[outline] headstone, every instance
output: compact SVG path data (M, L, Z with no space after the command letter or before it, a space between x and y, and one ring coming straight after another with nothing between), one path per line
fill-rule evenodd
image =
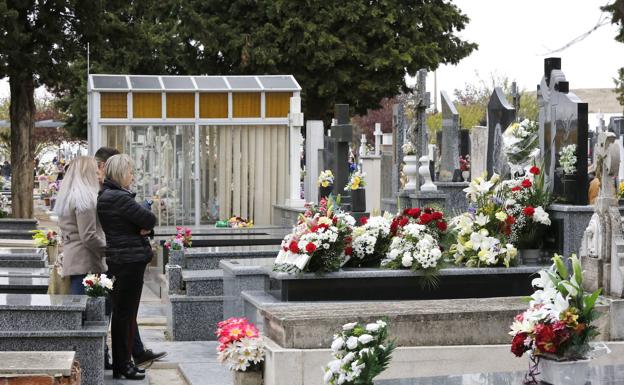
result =
M510 105L505 96L502 88L496 87L493 92L488 103L487 112L488 139L487 156L487 170L489 177L495 173L502 175L506 175L509 169L505 157L503 146L502 133L511 123L515 121L516 115L515 109Z
M474 126L470 134L470 141L471 145L470 149L471 159L471 179L474 179L483 175L487 170L487 165L488 133L488 127L480 126Z
M459 155L465 157L470 154L470 130L466 129L460 129L459 134Z
M620 165L620 151L615 134L611 132L600 132L596 147L596 173L601 182L599 195L594 204L595 211L583 235L580 253L585 276L584 283L586 289L592 291L603 288L603 293L618 298L624 297L624 238L613 179L618 172Z
M349 157L350 143L352 139L353 132L352 127L349 123L349 105L345 104L336 104L334 113L336 121L336 125L332 126L331 133L331 138L334 142L335 155L335 161L332 170L334 174L334 195L344 195L344 188L347 184L349 179Z
M454 105L446 92L442 90L441 94L442 118L442 133L441 156L439 180L445 182L452 181L455 170L459 169L459 115Z
M374 133L375 141L375 155L380 157L381 153L381 149L383 132L381 130L381 124L379 123L375 123L375 129Z
M324 149L324 132L323 121L315 120L310 120L306 122L306 139L305 143L306 163L306 175L304 183L305 198L307 202L318 202L318 195L317 180L318 176L323 169L319 163L318 151Z
M358 156L361 157L366 156L368 152L367 143L367 139L365 134L362 134L361 136L360 145L358 153Z
M402 147L405 142L406 126L407 123L405 119L403 103L393 104L393 133L392 144L394 149L393 156L394 166L392 172L392 191L397 192L401 189L401 165L403 161L403 156Z
M558 153L564 147L570 145L576 145L576 154L577 160L576 173L572 176L575 180L574 185L579 186L572 204L585 206L588 202L588 172L587 168L588 140L588 104L584 103L574 94L569 92L569 85L561 69L561 58L546 58L544 64L544 74L537 93L539 107L540 141L540 149L543 157L545 174L547 178L547 186L556 198L563 195L562 173L558 160Z
M430 103L430 96L426 89L427 69L420 69L417 74L417 81L414 95L415 101L414 110L414 118L409 128L408 139L416 147L416 156L419 158L426 155L428 152L428 145L429 141L428 136L428 132L426 122L427 115L426 111ZM423 182L418 174L416 185L420 186Z
M620 167L618 175L618 181L620 182L624 181L624 117L621 116L617 117L611 117L609 123L607 130L615 133L619 140L620 150ZM593 150L593 146L589 148Z

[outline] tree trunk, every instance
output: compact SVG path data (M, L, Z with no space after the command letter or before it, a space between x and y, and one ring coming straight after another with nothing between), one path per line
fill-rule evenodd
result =
M11 131L11 156L12 174L11 178L12 212L14 218L33 218L33 212L34 162L32 154L32 136L34 129L35 106L34 101L34 80L32 74L14 74L9 77L11 100L10 109Z

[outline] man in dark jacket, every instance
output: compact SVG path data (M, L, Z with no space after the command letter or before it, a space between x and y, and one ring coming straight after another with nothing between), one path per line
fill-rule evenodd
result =
M127 190L132 183L134 166L130 157L125 154L118 154L108 159L105 166L106 178L98 197L97 209L100 222L106 236L106 257L109 271L115 278L112 294L112 304L113 308L111 332L112 336L113 366L113 378L142 379L146 376L139 371L131 359L131 342L137 329L136 320L143 284L143 278L147 263L151 261L153 254L149 240L145 235L146 230L152 230L156 223L156 217L150 210L136 202L134 193Z
M150 349L146 349L142 342L138 326L137 326L134 335L132 350L132 355L135 365L140 366L149 366L152 362L160 359L166 356L167 352L154 352ZM96 152L94 156L98 165L98 170L100 182L103 184L105 177L105 165L107 160L111 157L120 153L117 149L110 147L101 147ZM107 370L113 369L111 365L108 361L108 354L106 354L106 362L105 366Z

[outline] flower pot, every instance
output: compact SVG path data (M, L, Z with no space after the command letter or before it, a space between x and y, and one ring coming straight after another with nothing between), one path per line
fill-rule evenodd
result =
M45 206L50 206L50 198L46 197L45 199L44 197L44 202Z
M464 182L465 181L469 181L470 173L470 171L462 171L461 174Z
M573 204L576 202L577 194L579 187L577 181L576 174L565 174L562 179L563 195L564 198L567 203Z
M170 250L169 253L169 259L168 264L171 265L183 266L184 260L184 250Z
M541 264L541 249L518 249L519 264L535 266Z
M52 246L47 246L47 248L48 264L53 265L55 264L57 259L58 253L58 244L56 244Z
M233 385L263 385L263 375L262 371L244 371L246 372L238 371L233 371L234 378Z
M366 212L366 203L365 188L360 188L355 190L351 190L351 212Z
M326 187L320 186L319 189L319 201L323 198L327 198L333 191L333 186L331 185Z
M417 190L418 188L417 184L418 164L418 159L416 155L406 155L403 159L405 163L404 168L403 166L403 171L407 178L407 182L404 187L404 190Z
M105 321L105 297L87 297L86 316L86 321Z
M540 380L553 385L585 385L589 377L590 371L589 365L591 359L572 361L557 361L541 357L539 361Z

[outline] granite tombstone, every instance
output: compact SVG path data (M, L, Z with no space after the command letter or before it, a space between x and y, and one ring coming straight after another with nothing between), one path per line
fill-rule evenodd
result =
M509 170L503 150L503 143L502 134L511 123L515 121L516 115L516 111L514 107L510 105L505 96L503 90L496 86L489 100L487 110L488 141L487 148L487 170L489 177L495 173L502 175L506 175Z
M452 101L446 92L442 90L441 94L442 118L442 133L441 156L439 180L443 182L452 181L455 172L459 167L459 115Z

